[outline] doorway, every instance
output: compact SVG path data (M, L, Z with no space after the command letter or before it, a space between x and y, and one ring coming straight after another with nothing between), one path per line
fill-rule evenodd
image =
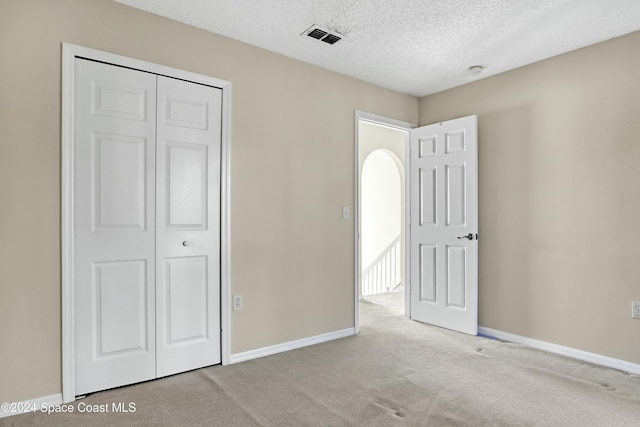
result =
M405 286L406 250L405 228L407 223L405 160L408 150L409 130L413 125L383 117L357 111L356 118L357 140L356 146L357 170L357 186L356 297L356 328L358 328L359 302L383 305L399 315L408 315L407 306L407 290Z
M63 44L62 221L62 294L63 402L72 402L76 395L163 376L220 362L227 364L229 357L228 317L229 271L228 165L229 161L229 82L72 45ZM87 373L98 378L86 382Z
M362 287L363 272L362 267L362 175L363 163L369 154L377 149L392 151L389 147L374 147L368 152L362 149L368 145L364 136L369 125L398 130L404 134L404 160L409 167L405 168L403 196L404 220L407 225L400 234L407 239L401 246L405 250L403 283L408 283L404 293L405 317L473 335L477 334L478 276L477 271L478 251L477 116L468 116L417 128L409 124L366 113L356 112L356 189L357 193L355 287L355 324L357 333L360 327L360 302L363 298Z
M361 246L362 250L361 261L361 295L365 297L394 291L403 285L402 276L403 271L401 243L402 239L402 179L404 175L403 159L398 158L393 152L387 149L376 149L365 158L361 174ZM364 129L361 133L364 146L366 141ZM363 124L363 128L369 127Z

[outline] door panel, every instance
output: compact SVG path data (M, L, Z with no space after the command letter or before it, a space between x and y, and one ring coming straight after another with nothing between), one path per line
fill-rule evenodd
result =
M149 329L145 297L147 293L146 264L145 260L128 260L130 261L93 263L93 280L95 300L96 328L98 347L96 353L98 357L104 357L118 353L142 351L148 351L148 333Z
M182 96L175 93L164 93L164 124L170 126L207 130L209 123L209 100L201 98L199 94L193 92L195 96L193 97Z
M466 206L465 183L465 164L452 164L450 165L445 165L446 171L445 177L446 177L445 189L446 193L446 225L464 227L466 223Z
M475 238L477 231L477 128L476 115L411 130L411 160L410 169L411 199L410 203L411 215L410 233L411 257L411 317L417 320L475 335L477 331L477 242ZM462 238L470 233L472 240Z
M149 92L144 88L131 87L128 80L112 80L108 83L104 81L95 80L91 82L92 98L92 111L94 115L125 119L126 120L137 120L146 122L149 114L154 112L148 109L149 104L148 101ZM119 73L124 76L127 73Z
M165 208L168 214L166 227L177 230L194 229L206 230L207 226L208 190L207 172L208 156L208 146L201 144L191 144L172 141L166 141L164 145L166 152L166 160L168 189L167 202Z
M437 292L436 265L436 246L434 245L420 244L420 276L419 280L420 288L420 301L424 301L434 303L437 301L436 292Z
M157 287L158 291L157 320L157 376L163 376L220 362L220 269L220 194L221 90L175 79L158 76L159 107L157 177Z
M466 259L465 255L466 249L464 246L455 246L447 245L446 267L447 275L446 283L447 291L447 300L446 305L450 307L456 307L461 309L465 309L466 303L465 291L467 287L465 273Z
M146 73L78 59L75 66L74 191L74 277L76 394L82 394L155 378L155 129L156 77Z
M165 273L167 310L168 314L166 331L168 334L165 338L167 345L181 344L190 341L199 341L207 338L209 334L208 325L207 296L208 292L207 279L207 257L172 258L165 261L166 269Z
M420 201L419 206L420 210L419 217L419 226L436 226L436 208L437 204L436 199L436 169L423 168L419 170L420 177L419 186Z
M146 171L147 167L146 154L146 138L136 138L104 134L92 133L92 141L93 173L92 180L94 184L93 192L94 230L123 230L128 229L146 230Z

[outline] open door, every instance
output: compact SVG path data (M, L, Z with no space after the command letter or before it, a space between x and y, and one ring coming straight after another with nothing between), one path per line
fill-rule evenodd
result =
M473 335L477 335L478 272L478 198L477 175L477 115L417 128L411 131L410 152L410 258L410 282L411 286L410 305L411 318L423 322Z

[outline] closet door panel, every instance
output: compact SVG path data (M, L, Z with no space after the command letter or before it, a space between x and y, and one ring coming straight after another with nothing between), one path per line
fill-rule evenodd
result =
M155 378L155 195L156 75L76 58L75 70L74 153L74 245L75 365L76 391L78 395Z
M159 377L214 364L220 363L220 167L222 90L159 75L158 79L157 224L157 372Z

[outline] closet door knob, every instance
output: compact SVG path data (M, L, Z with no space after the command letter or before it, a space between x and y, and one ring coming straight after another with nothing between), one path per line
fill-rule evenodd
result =
M191 246L193 244L191 243L193 242L189 241L186 240L182 242L182 245L185 247Z

